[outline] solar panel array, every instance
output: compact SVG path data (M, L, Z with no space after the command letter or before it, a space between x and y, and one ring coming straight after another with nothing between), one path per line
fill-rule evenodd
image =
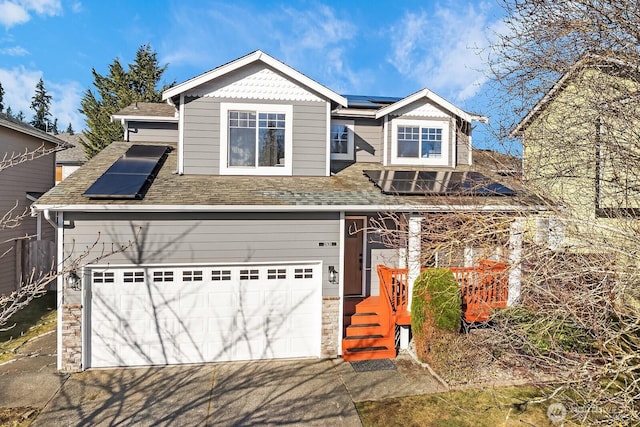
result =
M513 190L477 172L443 171L365 170L364 174L385 194L408 195L443 195L512 196L516 194Z
M83 194L93 199L142 199L164 162L170 150L169 146L147 145L133 145L92 184Z

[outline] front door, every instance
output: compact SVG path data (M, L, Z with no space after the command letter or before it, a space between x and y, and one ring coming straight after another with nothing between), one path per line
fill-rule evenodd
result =
M349 296L357 295L359 296L363 295L363 255L365 230L364 232L365 218L351 218L347 217L345 220L345 238L344 285L344 295Z

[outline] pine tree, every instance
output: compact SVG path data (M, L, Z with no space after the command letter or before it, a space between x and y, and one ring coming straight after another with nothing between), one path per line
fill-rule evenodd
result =
M17 115L14 116L15 119L21 121L21 122L25 122L25 115L23 111L21 110L20 110Z
M8 106L5 113L9 118L13 118L14 116L13 117L13 112L10 106Z
M56 118L54 118L54 120L50 127L49 131L55 135L57 135L59 134L58 127L58 119Z
M120 123L111 122L111 115L134 102L161 102L161 94L163 89L156 89L161 77L167 66L159 66L156 53L152 51L150 45L143 45L138 49L134 62L129 65L129 71L125 70L117 57L109 67L109 75L102 75L92 68L94 90L88 88L81 102L80 112L85 115L86 129L81 143L84 147L87 157L91 158L112 142L123 138L123 130Z
M1 83L0 84L0 113L2 113L4 109L4 96L5 92L3 87Z
M65 132L70 135L74 135L74 131L71 122L69 122L68 126Z
M47 92L42 78L38 81L35 92L30 107L35 113L30 123L33 126L46 132L51 124L50 117L51 116L50 112L51 96Z

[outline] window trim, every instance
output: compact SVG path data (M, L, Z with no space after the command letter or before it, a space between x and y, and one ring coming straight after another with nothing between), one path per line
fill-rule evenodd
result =
M449 120L426 120L392 119L391 140L391 163L397 165L414 165L437 166L451 166L450 151L451 144L450 137L450 124ZM419 127L419 133L421 138L423 128L442 129L442 137L441 156L424 158L418 157L414 158L410 157L399 157L397 152L398 146L398 126Z
M220 103L220 175L261 175L284 176L292 176L293 155L292 151L293 129L293 105L273 104L235 103ZM228 162L229 148L228 133L229 135L229 121L228 116L229 112L234 110L245 111L253 111L257 113L285 113L285 157L284 166L229 166Z
M331 119L330 124L329 141L328 141L331 160L355 160L354 154L355 148L354 149L355 141L355 120ZM347 153L334 153L331 151L332 135L331 129L334 124L343 125L348 129L347 138Z

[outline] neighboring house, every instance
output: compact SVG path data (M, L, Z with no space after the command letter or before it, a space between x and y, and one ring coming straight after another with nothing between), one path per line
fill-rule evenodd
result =
M35 268L39 272L54 266L54 250L55 230L39 213L35 218L30 215L29 207L37 198L54 186L54 152L65 147L64 141L24 123L0 113L0 191L0 280L0 294L8 294L18 289ZM23 218L16 222L11 219Z
M85 150L80 141L83 136L80 134L59 133L56 137L68 143L69 148L58 152L57 151L55 156L56 160L55 164L56 170L55 180L56 184L63 180L76 170L87 161Z
M38 201L37 210L57 219L60 253L71 271L60 291L58 367L64 369L300 357L395 357L395 324L382 333L374 332L375 315L360 316L360 333L352 316L358 303L390 305L379 285L376 267L380 262L410 266L410 279L420 270L419 228L424 215L468 211L516 215L535 206L523 207L514 191L474 171L471 137L472 121L485 119L466 112L425 88L404 98L341 95L258 50L164 91L165 105L135 104L112 116L124 125L126 141L113 143ZM409 248L387 248L370 223L388 212L407 215ZM101 253L122 246L125 250L103 260ZM403 341L406 346L407 316L403 317ZM74 261L89 246L91 256Z
M512 135L520 138L523 145L524 178L531 189L535 189L561 208L557 216L548 219L553 222L548 228L555 234L553 247L563 246L569 248L607 251L614 238L621 244L637 245L634 239L628 240L628 232L634 230L640 206L640 147L637 126L639 118L637 104L639 91L637 67L596 55L589 55L577 62L550 90L512 131Z

